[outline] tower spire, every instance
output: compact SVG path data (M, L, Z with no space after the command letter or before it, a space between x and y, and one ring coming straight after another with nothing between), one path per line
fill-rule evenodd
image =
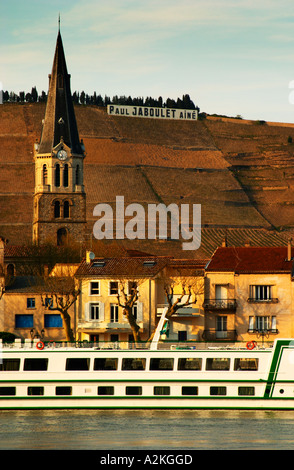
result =
M60 14L59 12L58 23L58 33L60 33Z
M72 153L79 154L83 154L79 137L70 86L70 75L68 74L62 40L60 30L60 16L59 19L59 28L51 75L49 75L49 87L47 103L44 124L38 153L49 153L54 152L55 147L62 142L70 149Z

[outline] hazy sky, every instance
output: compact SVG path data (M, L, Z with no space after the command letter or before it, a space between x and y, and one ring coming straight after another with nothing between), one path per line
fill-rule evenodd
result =
M262 119L271 121L294 122L294 106L289 99L291 89L289 85L291 81L294 88L294 0L75 0L1 0L0 35L0 81L6 91L30 91L34 85L39 92L48 90L48 75L51 70L58 28L58 14L61 14L61 30L71 82L71 90L110 96L121 95L162 97L175 99L187 93L201 111L232 116L240 115L246 119Z

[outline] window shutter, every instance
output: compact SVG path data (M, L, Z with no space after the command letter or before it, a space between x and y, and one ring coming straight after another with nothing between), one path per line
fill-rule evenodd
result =
M143 320L143 303L141 302L137 302L137 322L142 322Z
M251 316L249 318L249 331L253 331L254 329L254 318L255 317Z
M104 304L103 302L99 302L99 321L104 321L104 316L105 318L104 312L105 308L104 310Z
M89 321L89 314L90 306L90 302L86 302L85 305L85 309L84 313L85 321Z

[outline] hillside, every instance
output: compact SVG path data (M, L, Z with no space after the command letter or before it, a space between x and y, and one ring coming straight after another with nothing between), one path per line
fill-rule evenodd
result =
M269 245L283 245L294 228L293 206L294 202L294 144L288 144L288 136L294 137L294 127L290 124L259 123L234 119L209 118L203 121L170 121L108 116L105 109L89 106L75 106L80 138L84 139L87 155L85 161L85 186L87 194L87 207L89 246L91 242L91 233L95 221L92 215L94 206L100 202L114 203L116 195L124 195L126 204L138 202L146 206L150 202L202 204L202 245L197 252L182 251L180 243L173 241L122 241L123 246L153 253L203 258L211 254L226 235L229 245L240 245L250 240L252 244ZM40 138L45 109L43 104L7 104L0 105L0 235L9 239L11 245L31 242L34 182L33 143Z

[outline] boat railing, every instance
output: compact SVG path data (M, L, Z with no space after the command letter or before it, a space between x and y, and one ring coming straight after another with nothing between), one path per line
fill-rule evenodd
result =
M19 349L26 350L37 349L41 350L72 349L88 349L104 351L111 350L145 350L154 349L149 342L141 342L137 343L133 342L106 342L98 341L100 342L79 341L75 342L57 341L33 341L30 340L26 341L16 341L12 343L0 343L0 349ZM247 343L243 341L237 342L181 341L164 340L158 340L156 349L160 351L191 350L231 350L238 349L248 350ZM254 343L254 349L265 349L273 346L273 342L272 341L259 341Z

